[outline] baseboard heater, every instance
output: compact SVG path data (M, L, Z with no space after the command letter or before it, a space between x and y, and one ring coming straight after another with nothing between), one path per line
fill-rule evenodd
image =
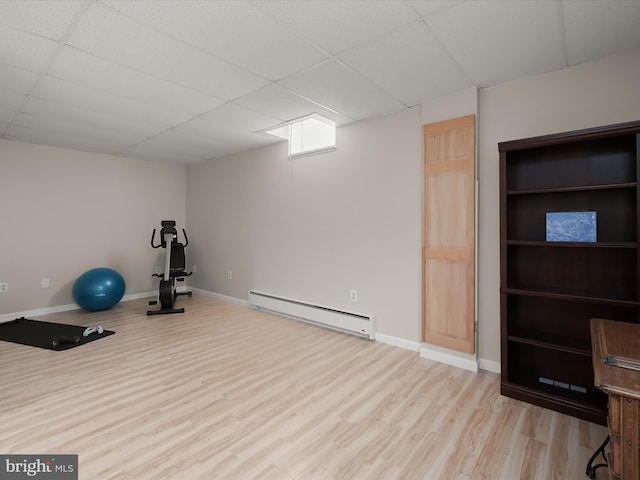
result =
M250 290L248 296L250 305L264 310L327 327L344 332L353 334L373 340L375 339L375 316L344 311L324 306L316 305L305 302Z

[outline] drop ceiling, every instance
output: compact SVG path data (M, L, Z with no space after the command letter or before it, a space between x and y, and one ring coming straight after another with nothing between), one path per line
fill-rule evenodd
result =
M280 141L259 131L316 112L342 125L396 112L472 86L486 87L640 48L640 0L468 0L385 1L315 0L286 1L94 0L1 0L0 5L0 138L183 165L202 162Z

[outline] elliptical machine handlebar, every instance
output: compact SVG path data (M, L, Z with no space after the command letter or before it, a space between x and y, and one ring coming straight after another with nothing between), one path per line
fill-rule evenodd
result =
M168 233L172 233L172 237L174 241L177 241L177 233L173 228L173 232L167 231L163 227L161 234L161 242L156 245L155 243L154 245L156 230L154 227L152 234L151 241L150 243L152 248L156 249L161 247L166 248L166 241L164 235ZM183 227L182 232L185 240L184 247L187 247L189 243L188 237L184 228Z
M154 227L152 234L151 243L151 247L155 249L160 247L163 245L160 243L157 245L154 244L154 241L156 230Z

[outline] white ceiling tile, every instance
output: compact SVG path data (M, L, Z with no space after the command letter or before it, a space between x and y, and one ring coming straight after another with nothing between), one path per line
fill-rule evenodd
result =
M173 152L168 152L161 148L150 148L146 149L138 148L137 149L123 152L118 152L118 155L139 160L146 160L152 162L157 162L166 163L172 165L191 165L203 162L198 158L192 158L175 155Z
M248 94L236 100L234 103L241 105L249 109L274 117L282 121L287 121L302 117L313 113L317 113L333 121L338 125L343 125L351 122L354 120L327 109L296 94L278 84L273 84Z
M337 55L357 45L385 34L416 19L416 15L405 3L394 0L380 0L376 1L362 0L337 2L333 0L309 0L301 2L294 2L286 0L263 0L251 3L271 15L281 20L332 54Z
M226 155L254 148L274 142L274 137L264 134L253 133L259 130L280 123L277 119L259 114L234 104L229 103L204 115L197 117L174 128L173 131L185 136L184 138L192 137L201 139L200 145L209 146L213 149L217 148Z
M468 0L410 0L409 4L418 12L421 17L427 17L451 8Z
M199 138L206 142L210 142L214 144L224 144L227 140L223 134L219 134L219 130L215 129L211 122L208 122L199 117L195 117L188 121L176 126L173 130L188 136Z
M332 60L304 72L285 79L281 83L295 92L317 103L348 117L358 120L399 111L406 107L400 102L357 74L351 71L338 61Z
M118 154L129 157L155 161L166 161L177 164L188 164L199 163L207 161L199 156L192 155L182 150L179 145L171 144L167 145L166 142L154 142L152 141L133 146L118 152Z
M36 97L66 106L94 112L110 117L146 124L151 128L163 130L188 120L192 115L161 109L149 104L92 89L69 81L47 76L39 84L32 94Z
M6 109L2 109L1 111L0 109L0 125L4 125L5 130L9 125L10 125L17 112L15 111L10 110ZM2 127L0 127L0 131L4 131ZM1 95L0 98L1 100Z
M444 46L462 67L474 84L482 87L504 82L538 73L550 71L564 67L565 62L557 2L530 0L511 1L488 0L477 0L470 2L466 2L426 19L427 24L438 37Z
M111 154L125 147L125 145L110 138L94 135L87 135L85 132L81 133L72 130L58 129L48 123L27 127L14 124L7 130L5 138L9 140L15 140L30 143L54 146L62 148L67 148L90 152Z
M150 76L94 57L71 47L65 47L57 58L50 71L51 76L68 80L104 92L145 103L162 110L168 110L190 115L197 115L208 111L224 103L224 101Z
M159 135L127 148L121 152L123 155L159 161L169 160L177 164L198 163L228 155L231 151L228 143L213 140L209 137L203 142L202 137L198 138L186 132L170 130Z
M28 33L4 26L0 24L0 63L18 67L35 72L39 72L47 67L53 55L59 47L58 43L52 40L34 34ZM0 10L2 5L0 2Z
M98 4L93 4L68 40L68 44L104 59L151 75L222 99L229 100L267 84L267 80L205 53L201 49L189 46L142 25Z
M228 155L267 145L279 140L275 137L266 134L229 132L219 128L219 126L210 124L199 119L193 119L187 124L180 126L175 130L183 133L187 133L191 135L193 131L206 129L207 133L206 139L210 142L206 145L201 142L197 148L201 149L207 147L209 154L207 158L217 158Z
M164 132L152 139L158 142L162 142L168 145L173 145L172 149L179 147L186 152L203 159L210 159L220 154L225 154L231 150L230 146L228 141L214 138L207 136L194 135L185 130L175 129Z
M170 130L162 134L144 141L125 150L126 153L131 154L138 152L144 152L148 153L162 151L171 154L174 158L195 159L199 161L206 161L223 155L227 155L229 151L229 145L224 142L218 141L213 141L209 138L207 142L198 141L191 135L187 133L174 130Z
M7 65L0 64L0 91L4 91L22 94L28 93L36 83L38 79L38 75L32 72L19 68Z
M299 71L327 58L323 52L294 31L274 21L252 6L252 2L236 1L187 2L181 1L160 1L134 2L113 0L106 4L144 23L200 48L232 63L271 80L276 80Z
M126 157L151 161L169 163L175 165L187 165L191 164L202 163L204 160L200 158L187 155L181 152L177 152L172 150L167 150L162 144L143 144L125 149L116 153L119 155Z
M640 0L614 0L586 2L582 0L576 1L563 0L568 61L570 65L593 60L615 53L640 48Z
M239 134L252 136L253 132L263 129L276 124L280 121L278 118L267 116L232 103L228 103L210 112L199 117L203 121L215 129L216 132L224 132L228 135L234 135Z
M25 103L21 112L42 118L76 124L80 124L89 128L98 129L107 132L120 132L125 133L135 142L137 138L144 139L157 134L165 129L152 126L149 122L138 121L119 115L115 116L109 115L104 112L81 108L63 103L49 101L33 97L29 97Z
M253 1L169 0L0 0L0 138L169 162L182 165L239 152L279 140L258 131L315 112L341 124L394 112L472 85L484 87L633 49L640 52L640 0L402 0L259 0Z
M385 90L408 106L418 105L427 100L470 87L471 83L460 68L444 50L438 41L421 21L407 26L379 40L362 45L342 55L340 59L366 77L371 79Z
M35 130L40 130L52 133L58 134L62 137L81 137L88 141L92 140L106 144L112 144L121 148L134 143L140 141L140 137L133 133L123 131L105 130L99 127L85 124L79 119L75 120L65 120L58 118L53 118L42 116L38 116L25 113L19 113L14 121L13 126L18 127Z
M0 5L0 24L8 25L29 32L33 32L52 39L61 40L72 24L75 16L81 12L85 7L81 1L75 0L1 0Z
M8 91L0 90L0 112L5 111L18 111L20 107L26 98L26 94L21 94Z

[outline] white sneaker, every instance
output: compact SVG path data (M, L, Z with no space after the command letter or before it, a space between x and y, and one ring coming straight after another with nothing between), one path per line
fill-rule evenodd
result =
M95 327L88 327L84 330L83 335L85 337L89 336L91 334L95 333L102 334L104 331L103 327L99 326Z

